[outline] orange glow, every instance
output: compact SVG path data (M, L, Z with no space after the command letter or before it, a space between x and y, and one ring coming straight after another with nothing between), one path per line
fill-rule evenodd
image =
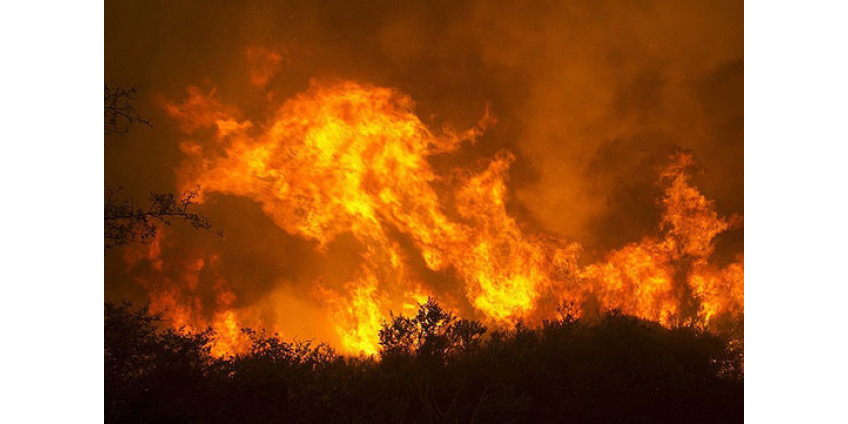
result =
M308 90L285 101L267 121L253 122L217 99L216 94L191 87L185 102L166 105L168 113L179 122L185 137L180 146L185 158L177 171L179 184L183 189L203 188L201 201L214 192L245 197L257 202L277 226L289 234L313 242L316 252L324 252L339 236L352 235L362 248L361 261L348 282L336 288L317 279L313 295L322 304L343 353L372 355L378 351L378 330L391 311L405 313L431 295L441 302L458 302L422 281L420 267L456 283L476 317L495 327L545 316L544 298L581 305L586 314L591 304L671 325L688 321L708 325L718 316L743 314L744 263L742 259L722 269L710 262L716 236L741 222L738 218L719 217L713 205L689 182L688 169L694 164L691 155L676 155L658 179L665 192L661 202L664 212L656 234L608 253L603 261L579 267L581 246L552 235L530 231L507 212L509 167L517 159L508 151L499 152L477 171L459 167L449 175L438 174L428 159L453 153L466 142L473 144L494 121L485 110L478 125L465 131L431 131L414 113L414 101L396 90L348 82L334 84L313 82ZM175 325L196 328L210 324L219 334L214 354L236 354L244 348L238 325L257 326L257 310L239 306L223 275L214 286L216 305L204 313L194 289L201 269L216 270L215 257L161 263L159 238L148 250L157 267L178 270L178 281L151 277L143 283L150 292L153 310L165 312ZM268 83L263 73L252 76L255 85ZM128 254L128 264L141 259Z
M664 211L660 228L663 238L647 237L640 242L610 253L606 262L589 266L580 275L585 281L585 294L596 296L602 305L620 309L625 313L656 321L666 325L687 321L705 325L719 313L743 314L743 258L723 270L718 270L707 262L715 246L715 237L735 224L738 218L729 219L718 216L712 203L689 184L687 168L694 164L690 155L678 155L662 173L661 184L665 185L665 194L662 200Z

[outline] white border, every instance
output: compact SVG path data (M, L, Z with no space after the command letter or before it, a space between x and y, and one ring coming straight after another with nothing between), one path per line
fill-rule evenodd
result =
M103 420L103 249L102 245L103 153L101 94L104 75L104 5L99 2L38 1L34 2L3 2L0 6L0 123L0 181L2 185L0 213L2 247L0 305L3 398L0 422L94 422Z
M746 418L754 422L840 422L845 420L846 348L845 294L848 283L848 170L846 130L848 119L848 7L842 2L747 1L745 13L745 93L746 369ZM4 395L1 422L51 422L103 420L102 342L103 260L100 220L103 183L100 87L103 82L103 5L98 2L5 2L0 8L0 39L3 63L0 79L0 151L2 270L2 384Z
M848 199L846 123L848 119L848 6L843 2L747 1L745 11L745 239L746 308L745 367L746 420L753 422L846 422L845 395L847 350L845 309L848 280Z

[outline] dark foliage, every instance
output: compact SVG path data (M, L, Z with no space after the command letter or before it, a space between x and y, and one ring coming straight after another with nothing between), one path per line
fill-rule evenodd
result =
M140 124L152 128L151 123L134 109L133 102L137 95L137 90L135 87L127 88L115 85L105 84L104 97L104 135L123 135L129 132L130 127L134 124Z
M195 191L186 193L178 197L170 193L150 193L150 199L146 205L138 205L131 199L118 197L119 189L106 188L104 207L104 246L107 251L113 247L131 243L146 244L155 237L160 225L170 225L173 218L187 222L195 229L212 230L211 221L203 214L193 210L200 188ZM133 105L138 89L105 84L104 111L104 121L105 135L126 135L133 124L143 124L152 129L151 123L136 111ZM224 235L221 231L215 231L220 238Z
M478 322L456 318L452 313L445 311L432 299L428 301L420 306L416 315L412 317L398 316L392 316L391 322L385 324L380 332L381 356L388 361L397 357L401 359L411 356L422 358L427 358L443 361L462 352L475 348L479 343L479 338L487 329Z
M192 210L196 205L197 191L186 193L180 200L173 194L150 193L150 200L146 206L138 206L130 199L118 199L116 190L107 190L104 205L104 244L106 249L130 243L147 243L155 236L160 225L170 225L173 218L186 222L196 229L208 230L212 231L211 221L202 213ZM222 237L223 233L219 231L214 231L217 236Z
M742 421L743 383L740 360L726 337L687 327L671 329L613 312L590 324L568 315L532 330L520 325L509 331L496 331L481 338L485 330L478 322L459 320L430 300L412 317L395 316L381 331L382 360L338 356L326 346L302 342L287 343L278 337L245 330L254 343L246 355L228 358L212 358L208 351L214 332L191 333L157 329L158 318L141 309L106 304L105 324L106 414L107 422L230 422L367 423L382 422L433 423L646 422L726 423Z

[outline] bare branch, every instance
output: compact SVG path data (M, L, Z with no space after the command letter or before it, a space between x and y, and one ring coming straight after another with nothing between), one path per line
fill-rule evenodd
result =
M137 90L135 87L127 88L105 84L104 105L104 135L110 135L114 134L121 135L128 133L130 127L134 124L142 124L152 128L150 121L142 116L137 112L132 104L137 95Z
M150 199L146 207L139 207L130 199L121 199L116 196L120 189L108 189L105 196L104 215L104 242L106 249L130 243L146 244L156 236L160 225L171 225L171 221L175 219L186 222L196 229L211 231L219 237L223 237L223 233L218 230L214 230L211 221L204 215L191 209L196 205L199 189L186 193L180 199L170 193L150 193Z

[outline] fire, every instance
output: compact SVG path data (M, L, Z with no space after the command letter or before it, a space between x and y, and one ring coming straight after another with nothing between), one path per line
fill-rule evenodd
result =
M329 296L330 302L334 303L334 316L337 323L336 328L342 344L350 352L361 352L368 355L377 353L378 341L378 333L380 328L382 317L379 299L377 297L377 283L371 275L360 282L364 284L349 289L350 299L345 299L338 296Z
M226 280L219 275L217 254L207 257L193 256L164 260L161 256L163 246L168 244L167 231L160 230L145 252L139 248L125 250L125 260L129 268L137 267L142 260L149 260L150 267L149 272L137 275L136 280L150 293L150 307L153 312L162 314L166 321L175 329L182 331L201 331L207 328L213 328L216 332L216 339L211 352L218 356L243 352L247 347L247 337L242 333L237 312L233 307L235 296ZM199 284L201 272L211 272L215 277L212 287L201 287ZM211 289L211 295L215 300L212 305L205 306L201 299L207 295L206 289Z
M313 82L309 89L285 101L266 120L250 121L235 108L222 104L214 92L191 87L184 102L167 104L167 112L179 122L185 137L180 147L186 157L177 170L179 186L188 189L203 187L202 200L212 193L242 196L256 201L279 228L294 236L313 242L317 252L326 252L331 242L343 235L352 235L362 248L361 262L347 283L334 287L319 279L311 295L321 300L336 332L340 349L351 354L378 352L378 330L391 311L402 313L436 292L424 282L415 264L423 264L427 271L454 278L476 316L498 326L543 315L542 298L582 305L585 314L592 304L672 325L686 321L707 325L718 316L743 314L743 259L722 269L709 262L717 235L740 223L738 218L719 217L713 204L691 185L687 171L694 163L689 155L677 155L660 175L664 213L656 235L609 253L602 262L578 267L581 246L554 236L529 231L507 212L509 168L515 157L507 150L494 156L480 170L458 169L449 175L440 174L429 164L432 157L451 154L465 143L472 144L494 120L486 111L477 125L465 131L432 131L415 113L412 99L396 90L351 82L331 83ZM203 309L191 292L200 269L215 267L214 258L199 258L193 262L169 264L158 256L159 240L149 248L160 267L184 270L180 281L150 278L147 284L155 309L166 310L178 325L207 323L219 331L218 354L239 352L238 325L255 323L257 315L248 308L235 308L237 301L222 275L216 284L216 303L206 322L196 312ZM265 73L252 78L256 86L266 83ZM404 248L399 237L413 246Z
M743 259L719 271L707 261L715 248L715 237L740 221L738 217L724 218L717 214L712 203L702 195L689 183L687 168L694 164L691 155L678 155L662 173L660 182L666 185L663 199L664 213L659 229L663 234L663 238L647 237L640 242L610 253L606 262L589 266L580 275L587 282L583 287L588 290L585 294L597 296L602 303L620 309L625 313L657 321L667 325L686 320L706 324L720 313L743 314Z

